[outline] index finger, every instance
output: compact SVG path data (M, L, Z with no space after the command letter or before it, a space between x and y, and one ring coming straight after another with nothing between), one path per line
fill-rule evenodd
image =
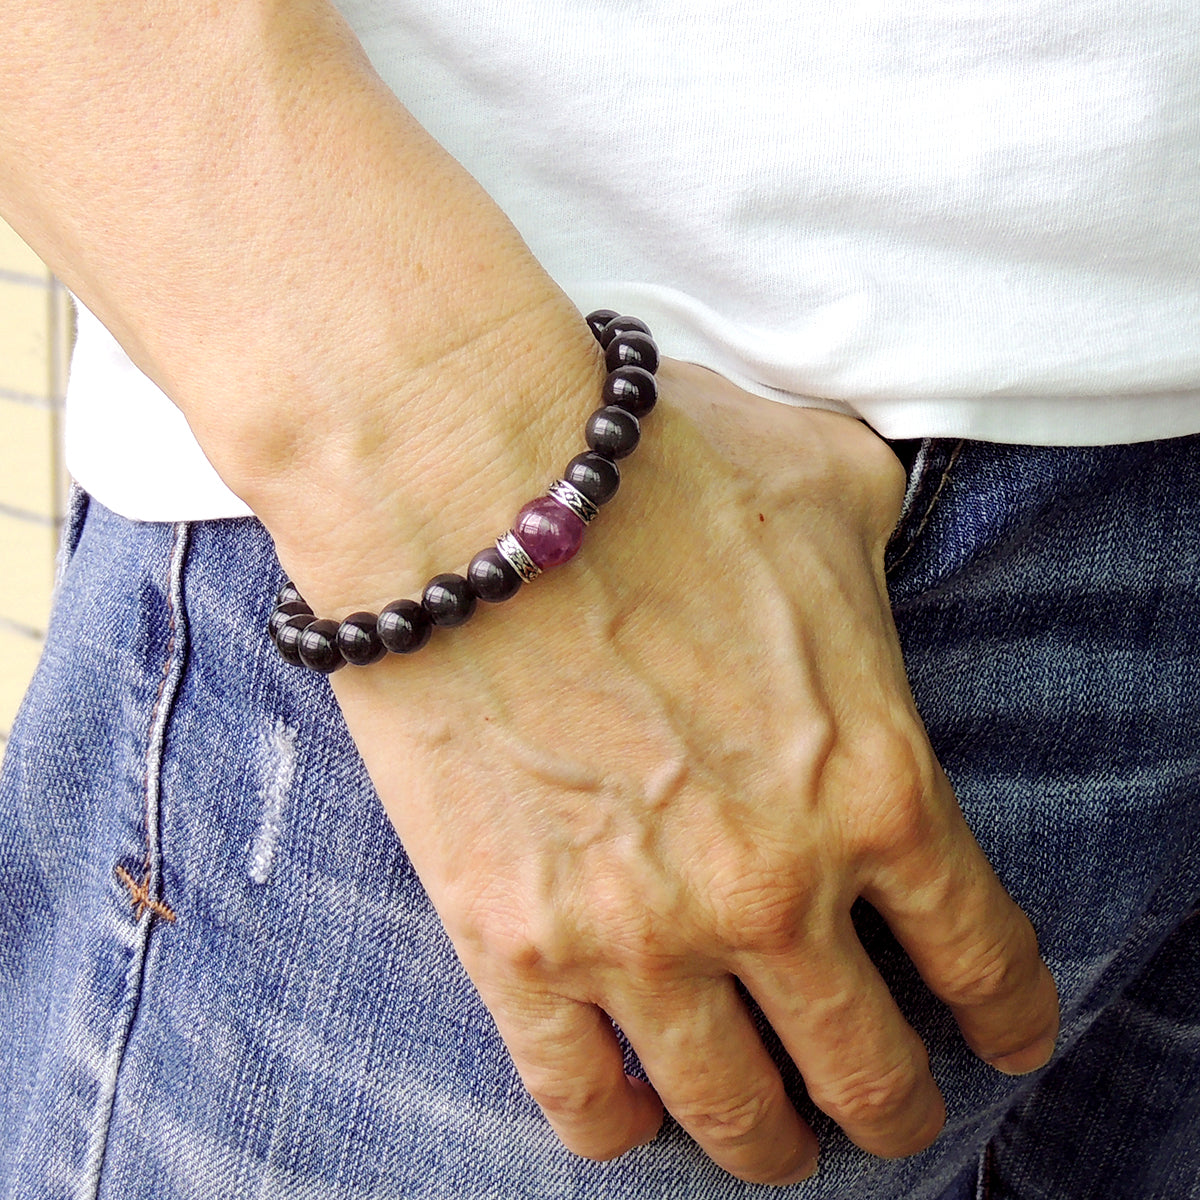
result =
M484 997L526 1088L540 1107L563 1144L575 1154L598 1160L608 1160L656 1137L662 1120L662 1104L647 1085L625 1074L622 1052L608 1016L594 1006L530 988L498 991Z
M667 1109L715 1163L742 1180L779 1185L797 1182L816 1170L817 1146L815 1136L797 1113L786 1094L778 1069L773 1063L730 976L658 981L660 986L626 988L609 1004Z

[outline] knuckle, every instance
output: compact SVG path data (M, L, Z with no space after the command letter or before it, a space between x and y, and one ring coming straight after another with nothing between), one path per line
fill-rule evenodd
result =
M863 1068L817 1087L810 1084L809 1093L815 1104L845 1127L857 1129L880 1129L907 1123L907 1112L921 1084L924 1048L917 1057L907 1056L894 1062L883 1070Z
M514 905L485 892L466 897L454 897L444 906L446 926L460 951L476 961L488 963L501 970L523 974L535 972L543 963L544 953L540 940L527 916L516 909Z
M758 886L723 906L719 920L721 941L742 951L766 956L787 955L801 942L803 930L803 903L791 891L775 886Z
M1033 981L1039 960L1036 936L1026 922L1022 921L1001 940L978 941L956 955L952 971L947 980L943 996L948 1003L963 1007L978 1007L1005 1000Z
M727 949L770 955L792 953L803 940L811 913L820 902L822 873L808 866L792 847L770 856L761 847L756 857L725 864L709 871L705 891L717 938Z
M519 921L506 922L492 922L479 927L478 942L487 959L508 972L521 976L533 975L547 964L547 948L526 923Z
M885 789L921 776L917 744L911 732L895 720L879 717L872 719L869 729L858 733L850 749L857 771L872 788Z
M611 1089L599 1081L557 1078L525 1081L530 1094L555 1127L576 1131L598 1120L611 1097Z
M680 947L678 929L655 905L629 885L627 880L606 879L592 881L574 897L570 909L570 926L576 933L567 942L574 961L617 966L625 975L652 983L665 975L677 960Z
M711 1148L735 1148L753 1140L768 1127L780 1099L773 1090L760 1089L751 1092L715 1100L708 1098L691 1101L673 1108L674 1115L701 1143Z
M613 1112L613 1089L601 1081L556 1078L537 1081L525 1077L526 1087L565 1146L575 1154L597 1161L609 1161L627 1152L639 1140L631 1131L630 1115Z
M680 956L663 949L645 945L640 945L628 951L622 962L625 975L633 986L633 994L644 1000L661 995L679 975Z
M910 738L895 729L877 732L865 746L856 747L855 775L863 803L855 808L861 822L853 840L862 854L886 861L905 857L930 846L936 838L936 815L929 799L933 790L932 765Z
M673 938L652 925L639 921L610 928L611 934L609 941L614 957L628 976L653 989L657 988L662 981L674 976L679 960L679 953Z

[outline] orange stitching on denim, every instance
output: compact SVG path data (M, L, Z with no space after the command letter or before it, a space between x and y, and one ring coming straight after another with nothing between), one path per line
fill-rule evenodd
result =
M953 468L965 443L964 438L956 444L943 471L937 487L922 517L903 552L889 566L886 573L890 575L909 554L920 538L946 485Z
M148 909L172 923L177 921L177 914L162 901L151 897L149 891L150 879L148 874L142 883L138 883L124 868L118 865L115 869L116 875L130 891L135 911L135 920L139 920Z

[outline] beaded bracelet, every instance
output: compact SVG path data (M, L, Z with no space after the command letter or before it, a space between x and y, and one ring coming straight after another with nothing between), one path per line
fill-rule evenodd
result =
M400 599L386 605L380 613L355 612L340 622L316 617L290 580L280 590L269 620L270 635L281 656L289 663L328 674L348 663L366 667L390 653L409 654L427 644L435 627L454 627L468 621L480 600L494 604L508 599L545 569L567 562L579 551L585 528L617 491L621 477L616 461L633 452L640 439L640 421L657 402L658 350L645 323L604 308L588 315L586 321L605 352L607 374L602 393L602 406L592 413L584 426L588 450L570 460L562 478L520 510L512 528L470 561L465 576L453 573L437 574L425 587L420 600Z

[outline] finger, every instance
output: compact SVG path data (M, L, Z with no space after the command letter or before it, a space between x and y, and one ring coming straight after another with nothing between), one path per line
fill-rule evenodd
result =
M786 1184L808 1177L816 1168L817 1142L787 1097L778 1071L767 1053L730 976L724 976L675 985L670 993L658 992L626 1008L618 1001L614 1015L637 1051L647 1073L669 1111L714 1162L737 1177L753 1183Z
M567 1148L584 1157L606 1161L653 1139L662 1125L663 1107L648 1084L625 1075L621 1048L608 1016L593 1006L550 995L541 995L489 1006L525 1086Z
M1002 886L962 816L946 778L938 768L937 781L944 821L925 822L921 837L903 853L892 854L862 892L881 913L929 986L952 1010L969 1045L981 1057L1006 1073L1021 1074L1044 1065L1052 1053L1059 1026L1059 1005L1055 984L1041 957L1031 922Z
M738 960L739 974L802 1074L811 1100L837 1123L856 1144L871 1153L887 1157L905 1156L926 1148L936 1137L945 1122L945 1105L930 1072L925 1046L903 1017L859 941L848 913L823 944L811 936L788 954L744 955Z

